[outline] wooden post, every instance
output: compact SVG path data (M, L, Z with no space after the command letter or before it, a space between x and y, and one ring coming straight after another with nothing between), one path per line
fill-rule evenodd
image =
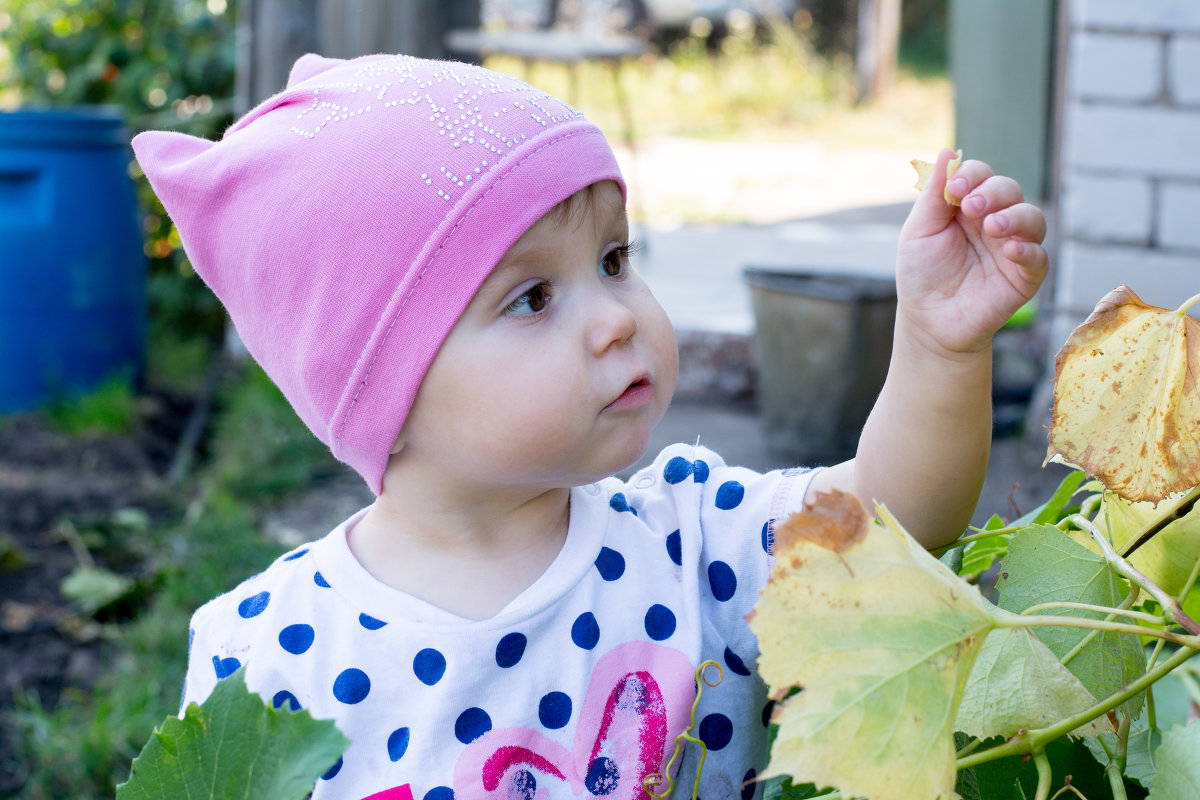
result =
M236 95L238 114L243 113L262 100L284 88L290 69L296 58L313 51L329 57L348 58L375 53L401 53L426 58L447 58L444 40L445 32L455 27L472 28L480 25L480 0L403 0L242 0L238 36Z
M858 102L864 102L878 97L894 83L897 67L900 32L901 0L859 0L858 7L856 63Z

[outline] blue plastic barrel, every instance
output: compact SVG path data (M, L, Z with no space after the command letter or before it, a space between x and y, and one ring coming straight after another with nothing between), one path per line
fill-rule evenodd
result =
M146 330L146 265L133 184L128 171L131 156L128 133L117 110L106 107L86 107L57 110L23 110L0 113L0 413L35 407L50 399L89 390L120 370L139 381L144 367Z

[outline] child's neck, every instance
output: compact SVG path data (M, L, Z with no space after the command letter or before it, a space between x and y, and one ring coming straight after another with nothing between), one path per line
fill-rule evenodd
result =
M540 577L559 553L566 537L569 517L569 490L562 487L526 497L506 494L485 498L473 497L471 502L439 502L427 495L383 493L349 534L350 550L369 573L381 582L459 616L471 619L487 619L499 612Z

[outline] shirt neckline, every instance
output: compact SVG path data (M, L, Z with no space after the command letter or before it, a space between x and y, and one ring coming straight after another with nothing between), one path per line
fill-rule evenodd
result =
M349 604L359 611L386 623L466 634L509 626L537 614L557 601L592 569L605 535L605 505L602 500L603 488L600 483L571 489L568 530L562 547L547 569L529 586L493 617L479 621L462 617L382 582L370 574L354 556L348 544L348 534L366 513L369 507L358 511L312 547L312 556L325 582Z

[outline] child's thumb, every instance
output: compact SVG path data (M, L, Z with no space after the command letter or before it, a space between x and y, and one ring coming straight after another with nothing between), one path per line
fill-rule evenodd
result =
M954 217L957 207L946 201L945 194L948 164L958 156L954 151L944 148L939 153L931 174L915 204L909 216L908 225L911 235L919 237L936 233L944 229Z

